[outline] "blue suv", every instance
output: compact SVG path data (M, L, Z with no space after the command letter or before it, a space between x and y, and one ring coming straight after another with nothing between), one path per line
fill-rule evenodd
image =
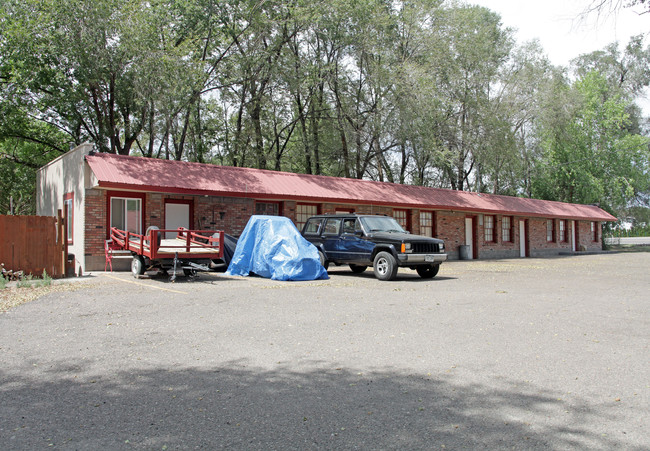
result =
M359 215L353 214L320 215L309 218L303 227L302 235L318 248L322 266L326 268L331 262L337 265L348 264L353 272L360 273L372 266L376 277L381 280L393 280L396 276L399 267L408 267L415 270L423 278L433 278L438 273L440 264L447 259L443 240L411 234L403 229L395 219L389 216L369 215Z

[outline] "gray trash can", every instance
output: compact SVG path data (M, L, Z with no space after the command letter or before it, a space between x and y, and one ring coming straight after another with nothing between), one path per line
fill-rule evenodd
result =
M470 246L468 245L460 245L459 248L459 259L462 260L471 260L472 256L470 254Z

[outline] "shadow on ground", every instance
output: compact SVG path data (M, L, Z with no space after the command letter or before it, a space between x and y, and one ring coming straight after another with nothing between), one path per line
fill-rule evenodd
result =
M461 386L444 378L409 376L385 370L362 374L347 369L315 370L297 372L281 367L273 371L247 367L245 362L237 361L212 370L190 369L115 372L109 376L89 377L83 362L62 363L31 377L11 376L0 370L0 436L4 449L236 449L440 449L444 446L448 449L557 449L580 448L600 449L633 448L590 430L591 425L608 421L589 407L559 400L557 394L514 387L500 390L479 385ZM525 418L538 418L538 422L529 422Z

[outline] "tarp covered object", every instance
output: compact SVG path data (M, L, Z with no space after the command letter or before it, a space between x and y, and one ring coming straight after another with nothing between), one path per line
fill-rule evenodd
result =
M298 281L322 279L328 279L327 272L320 263L317 248L303 238L289 218L274 216L254 215L250 219L238 240L237 245L226 275L245 276L253 273L262 277L285 281L289 280Z

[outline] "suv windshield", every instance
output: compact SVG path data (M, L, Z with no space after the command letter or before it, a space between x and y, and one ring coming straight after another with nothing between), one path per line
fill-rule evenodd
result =
M362 217L361 220L364 226L369 233L376 232L396 232L405 233L405 231L395 219L391 217Z

